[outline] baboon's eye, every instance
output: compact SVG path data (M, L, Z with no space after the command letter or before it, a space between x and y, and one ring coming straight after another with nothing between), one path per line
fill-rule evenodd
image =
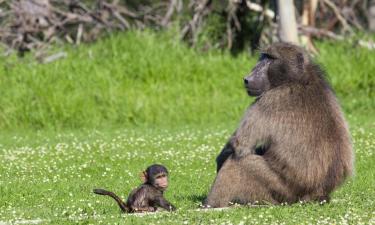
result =
M259 61L261 61L267 59L274 59L274 57L269 54L265 53L262 53L260 56Z
M156 176L156 179L162 178L166 177L166 174L160 174Z

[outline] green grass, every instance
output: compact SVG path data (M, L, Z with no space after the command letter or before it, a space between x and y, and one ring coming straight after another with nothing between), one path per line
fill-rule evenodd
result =
M373 52L340 43L323 42L318 44L320 55L317 60L324 65L349 122L356 153L356 175L333 194L331 203L323 205L315 204L296 204L291 206L247 207L233 208L223 211L195 211L206 195L215 176L215 157L237 125L244 111L253 99L247 97L242 87L242 78L255 63L255 59L244 54L234 57L226 53L214 52L200 53L186 47L170 34L157 34L149 32L130 32L111 36L94 44L64 49L69 54L66 59L44 65L39 64L29 57L22 59L4 58L0 64L0 224L40 223L51 224L241 224L375 224L375 91L375 61ZM96 187L109 188L125 198L131 189L140 184L139 172L152 163L163 163L171 172L170 186L165 196L180 209L174 213L160 213L139 217L132 215L122 215L113 200L92 194L92 189Z
M375 128L373 123L373 128L366 131L360 126L352 129L356 152L356 176L333 194L331 203L323 205L315 204L297 204L290 206L274 206L254 208L244 207L231 209L220 212L210 211L195 211L206 194L215 176L215 157L225 141L232 131L220 126L208 128L196 127L182 127L173 130L136 128L111 131L82 130L75 132L48 132L42 131L31 133L1 135L2 140L0 159L0 221L17 222L38 220L50 224L69 224L73 223L86 224L109 223L132 224L182 224L186 222L190 224L250 223L259 224L375 224L375 153ZM116 192L125 198L132 188L140 184L139 172L152 163L162 163L170 169L170 186L165 196L180 209L175 213L160 213L138 217L131 215L122 215L116 203L110 198L92 194L92 189L98 187L106 188Z
M245 57L241 57L234 60L228 55L209 53L199 56L199 54L175 41L165 41L166 38L149 33L133 33L129 34L113 36L94 45L80 47L76 49L66 49L70 56L66 59L47 65L39 65L31 60L25 63L18 60L4 62L0 69L0 88L2 92L0 99L0 128L71 128L134 125L165 125L171 121L176 124L216 122L228 118L237 118L239 113L245 109L248 100L242 89L242 77L249 69L252 61Z
M251 101L244 93L242 79L255 63L255 58L250 58L245 54L233 57L226 53L221 54L217 52L200 53L186 47L169 34L160 35L149 32L132 32L121 35L113 35L93 45L81 46L77 48L67 47L68 58L42 66L29 58L23 59L3 59L0 63L0 129L34 129L49 128L56 129L95 128L119 126L170 126L173 120L173 125L196 124L206 125L226 121L236 122ZM327 43L319 43L321 54L318 59L326 69L339 98L344 101L343 106L346 113L375 111L375 66L374 53L365 49L355 48L344 43Z

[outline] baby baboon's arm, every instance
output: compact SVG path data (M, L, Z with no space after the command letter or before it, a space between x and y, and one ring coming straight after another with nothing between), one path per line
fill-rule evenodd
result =
M176 207L169 202L163 197L165 196L159 195L161 196L157 196L154 201L155 201L155 204L169 211L175 211L176 209Z

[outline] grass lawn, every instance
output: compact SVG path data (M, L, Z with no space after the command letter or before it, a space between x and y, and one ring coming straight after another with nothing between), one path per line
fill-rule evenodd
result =
M356 155L356 175L332 194L332 201L328 204L296 204L289 206L237 207L219 211L196 211L206 195L215 176L215 158L238 123L244 111L251 101L242 88L241 79L256 60L245 55L233 57L225 53L211 52L200 54L174 41L168 36L134 32L123 35L116 35L92 45L82 46L77 49L67 48L69 58L45 65L38 65L31 59L7 59L0 62L0 136L0 224L202 224L375 224L375 63L373 52L365 50L356 50L343 44L319 43L321 54L318 60L324 65L350 124ZM99 187L114 191L123 198L140 183L139 173L152 163L162 163L170 170L170 185L165 197L178 207L177 212L169 213L163 212L141 216L121 214L115 202L108 197L94 195L91 189Z
M222 224L240 223L273 224L375 224L375 153L375 123L371 129L358 126L353 126L352 131L356 152L356 176L333 194L332 203L323 205L315 204L297 204L290 206L275 206L252 208L246 207L229 209L224 211L195 211L208 191L215 176L215 158L231 131L222 127L180 127L176 129L127 129L112 131L87 130L76 132L43 132L1 135L0 174L0 221L16 223L29 222L55 224L66 224L75 223L84 224L109 223L170 224ZM170 171L170 186L165 196L180 209L174 213L160 213L139 217L132 215L122 215L116 203L108 197L94 195L91 190L96 187L102 187L116 192L124 198L135 187L140 183L139 172L154 162L165 164Z

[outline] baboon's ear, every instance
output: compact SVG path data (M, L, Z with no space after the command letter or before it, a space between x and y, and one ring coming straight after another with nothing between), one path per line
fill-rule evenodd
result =
M140 174L140 177L143 183L147 182L148 178L146 171L142 171Z

